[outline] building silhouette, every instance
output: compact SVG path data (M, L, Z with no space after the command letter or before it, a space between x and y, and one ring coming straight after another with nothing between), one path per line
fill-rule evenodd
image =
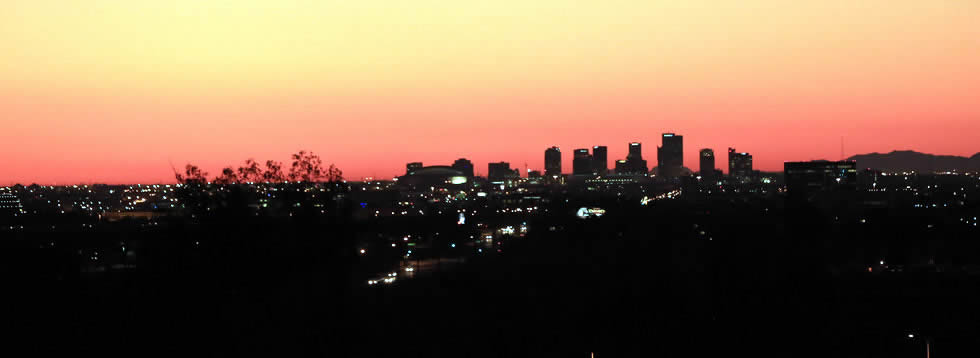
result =
M642 147L641 143L637 142L631 142L629 143L627 159L628 162L631 158L642 159Z
M615 173L620 174L625 174L629 172L629 169L627 165L627 161L622 159L615 161L614 169Z
M736 149L730 147L728 150L729 175L735 177L750 177L753 173L752 155L746 152L736 152Z
M466 177L463 172L449 166L436 166L422 167L411 167L409 172L405 175L398 178L397 182L399 186L416 190L427 190L427 188L458 188L462 187L470 182L470 178ZM413 164L421 164L419 163L410 163Z
M658 158L658 174L665 177L675 177L679 176L683 167L683 136L677 135L673 133L662 133L662 145L657 148Z
M472 162L464 158L460 158L455 161L451 167L463 173L464 176L470 177L474 177L474 168Z
M491 181L496 181L515 178L519 177L519 173L515 170L510 168L510 164L507 162L498 162L496 163L488 163L488 174L487 178Z
M608 154L606 146L594 146L592 156L592 170L594 174L599 175L606 175L608 172Z
M787 204L797 207L802 206L810 206L839 209L848 207L855 198L857 190L858 180L856 161L812 161L808 162L784 162L784 172L787 194Z
M421 162L411 162L406 165L406 174L408 175L412 174L416 171L423 168L423 163Z
M593 157L589 153L589 151L586 147L581 149L575 149L573 152L573 175L589 175L593 173Z
M624 160L617 161L616 166L616 174L647 174L648 170L647 163L642 157L642 145L638 142L631 142L629 145L627 158Z
M554 146L547 149L546 148L544 162L545 160L545 175L551 177L560 176L562 172L561 157L561 152L559 147Z
M713 177L715 173L715 158L713 150L709 148L705 148L700 150L699 155L699 162L700 175L704 177Z

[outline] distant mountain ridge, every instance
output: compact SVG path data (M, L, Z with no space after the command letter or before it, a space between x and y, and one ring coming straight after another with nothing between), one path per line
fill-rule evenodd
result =
M894 151L885 154L877 153L864 154L852 156L848 160L857 161L857 167L861 169L868 168L889 171L908 171L927 172L952 170L963 171L973 171L980 170L980 152L969 157L929 154L906 150L908 151Z

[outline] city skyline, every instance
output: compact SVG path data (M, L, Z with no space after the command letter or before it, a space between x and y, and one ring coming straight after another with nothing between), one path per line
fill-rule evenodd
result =
M0 271L13 300L4 321L14 328L3 350L51 355L187 352L210 356L499 357L716 357L741 353L769 356L975 356L980 324L980 107L980 0L512 0L476 1L408 0L360 1L310 0L13 0L0 2Z
M976 24L980 2L891 1L790 3L774 0L677 2L628 1L623 4L501 1L488 4L426 2L346 3L253 0L205 3L181 0L164 3L148 1L71 3L44 1L9 3L0 12L0 47L11 49L0 67L1 151L6 154L0 183L172 182L171 164L193 163L212 173L250 157L285 161L294 150L312 150L344 170L347 178L394 177L409 160L448 164L458 157L470 158L478 170L500 160L541 170L540 148L558 144L567 151L599 145L610 146L609 161L626 157L622 143L636 141L646 143L645 157L652 165L661 132L682 133L686 137L684 163L697 163L696 149L734 147L753 153L756 169L778 172L786 160L839 159L842 137L846 155L909 149L931 153L969 156L977 151L975 136L980 130L980 107L972 98L980 89L980 49ZM570 156L563 161L563 172L572 170Z
M468 161L474 176L488 177L488 166L497 163L510 163L521 177L527 177L528 171L546 172L544 156L539 154L536 158L529 161L497 160L478 161L469 156L439 153L428 157L432 160L421 160L414 157L399 161L394 168L370 169L372 173L391 172L388 176L375 174L354 176L343 167L338 166L343 172L344 179L348 181L375 180L391 180L406 174L406 166L448 166L459 165L460 160ZM178 182L174 179L175 170L180 173L185 164L192 164L198 167L210 177L215 177L221 174L221 169L229 167L236 168L244 164L244 159L222 163L217 163L210 166L200 164L206 161L170 162L166 163L166 169L160 180L130 181L87 180L58 182L45 182L33 180L0 180L0 185L7 186L18 184L27 185L32 184L45 185L104 184L115 185L138 184L173 184ZM684 153L685 161L691 160L695 165L685 164L684 168L690 169L692 173L700 173L702 149L715 150L708 147L688 148L685 144ZM565 148L561 153L561 175L574 175L574 150ZM623 142L620 146L611 145L614 149L609 160L611 164L628 158L629 146L635 143L643 144L642 141ZM830 161L844 160L852 156L879 153L846 153L843 159L829 156L803 159L788 158L779 162L780 167L789 162ZM749 154L752 167L755 171L777 173L783 171L783 167L775 168L759 167L751 156L755 152L744 152L740 146L738 152ZM716 163L714 168L720 173L730 175L730 162ZM280 158L245 158L263 162L268 159L288 164L289 155ZM655 147L653 154L642 150L644 158L652 157L655 162L659 156ZM603 144L588 145L582 149L607 148L611 146ZM651 174L658 168L655 163L647 167ZM324 157L324 165L337 164ZM609 173L615 173L615 168L609 167ZM556 147L561 150L562 146L551 146L544 149ZM733 147L728 147L724 152L733 150ZM590 152L589 164L593 164ZM620 150L614 150L618 147L625 148ZM964 157L972 156L969 152ZM488 158L496 158L491 154Z

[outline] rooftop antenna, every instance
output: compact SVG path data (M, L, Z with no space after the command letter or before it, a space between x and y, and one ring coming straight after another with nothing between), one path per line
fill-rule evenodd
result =
M174 172L175 178L179 177L180 175L179 173L173 164L172 159L168 158L168 163L169 163L171 167L173 172Z

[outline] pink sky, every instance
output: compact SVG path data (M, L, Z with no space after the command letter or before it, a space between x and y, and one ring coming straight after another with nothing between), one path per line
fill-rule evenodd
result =
M891 0L799 2L773 0L537 2L510 0L477 5L430 1L351 2L267 1L131 1L96 0L81 3L41 0L0 5L0 130L0 184L172 182L170 164L197 163L213 174L248 158L286 160L291 152L310 149L344 170L348 179L401 175L407 161L444 165L465 156L484 174L489 161L508 161L515 167L543 168L543 149L556 144L563 149L565 170L570 171L572 149L606 144L610 161L625 157L627 142L643 141L645 158L653 165L662 131L685 135L685 166L697 168L697 149L713 147L722 167L727 146L752 153L758 170L781 170L783 161L840 158L840 139L844 138L846 155L906 148L935 154L972 155L980 149L980 2Z

